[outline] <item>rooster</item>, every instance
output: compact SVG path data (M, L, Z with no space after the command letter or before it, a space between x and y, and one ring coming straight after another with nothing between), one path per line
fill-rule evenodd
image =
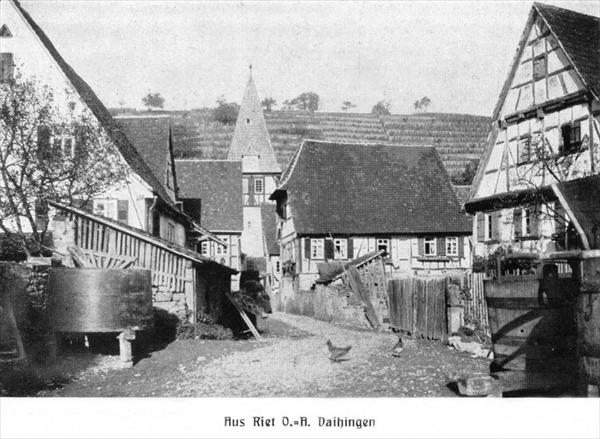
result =
M351 346L342 347L338 347L332 344L331 340L327 340L327 344L330 355L330 360L336 362L340 362L348 359L343 357L347 355L351 348Z

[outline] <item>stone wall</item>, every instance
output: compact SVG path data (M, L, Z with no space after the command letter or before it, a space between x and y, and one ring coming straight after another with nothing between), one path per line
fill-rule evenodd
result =
M179 291L165 286L157 285L152 285L152 289L153 305L158 308L160 308L176 316L182 321L186 320L188 316L188 305L187 305L185 292Z
M313 290L299 290L292 296L287 296L283 301L283 307L282 311L294 314L304 315L335 324L356 328L371 328L366 318L364 307L348 287L344 286L339 281L330 285L316 285Z

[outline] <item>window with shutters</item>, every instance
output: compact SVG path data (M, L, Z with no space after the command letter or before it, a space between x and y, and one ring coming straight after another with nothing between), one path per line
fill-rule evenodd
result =
M334 259L348 259L347 244L347 239L335 239L334 242Z
M14 80L14 70L13 53L0 53L0 83L10 82Z
M311 239L310 242L310 255L311 259L324 259L324 240L322 239Z
M424 240L424 255L427 256L435 256L437 253L436 238L434 237L425 237Z
M446 251L446 255L449 256L457 256L459 255L458 242L458 237L446 237L445 245Z
M389 253L389 247L390 243L389 239L377 239L377 251L384 251L387 253Z
M531 159L531 140L530 136L522 136L518 141L518 148L517 152L518 156L518 164L528 163Z
M129 214L128 215L129 209L129 204L128 200L118 200L117 205L117 218L119 221L128 222Z

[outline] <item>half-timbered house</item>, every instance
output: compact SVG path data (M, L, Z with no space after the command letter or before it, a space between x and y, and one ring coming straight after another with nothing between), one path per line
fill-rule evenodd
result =
M579 248L584 245L576 233L574 219L568 213L557 195L563 183L596 174L600 168L599 138L600 96L600 18L534 2L508 75L493 113L493 124L486 149L465 207L468 212L475 215L473 226L476 254L485 257L501 248L505 250L539 252ZM590 191L597 190L592 184Z
M287 275L298 276L301 289L308 288L318 276L317 264L329 260L349 261L370 252L383 250L397 269L405 271L463 269L470 267L470 219L460 212L460 206L438 153L433 147L402 147L394 145L340 143L306 140L301 145L271 198L277 202L277 212L280 219L277 233L280 239L282 268Z

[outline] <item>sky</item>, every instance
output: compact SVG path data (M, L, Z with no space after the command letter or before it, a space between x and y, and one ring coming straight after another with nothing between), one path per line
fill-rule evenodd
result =
M273 2L127 1L90 1L22 0L22 4L48 35L64 58L92 87L108 107L142 107L141 98L149 92L161 92L167 109L188 109L214 106L219 96L240 103L250 64L260 97L270 96L280 103L305 91L315 91L320 97L322 111L340 111L341 103L348 100L357 106L352 111L369 112L375 103L383 99L391 101L393 113L413 113L413 103L425 95L432 100L428 111L491 115L531 7L531 1L307 2ZM545 1L594 16L600 16L600 1Z

